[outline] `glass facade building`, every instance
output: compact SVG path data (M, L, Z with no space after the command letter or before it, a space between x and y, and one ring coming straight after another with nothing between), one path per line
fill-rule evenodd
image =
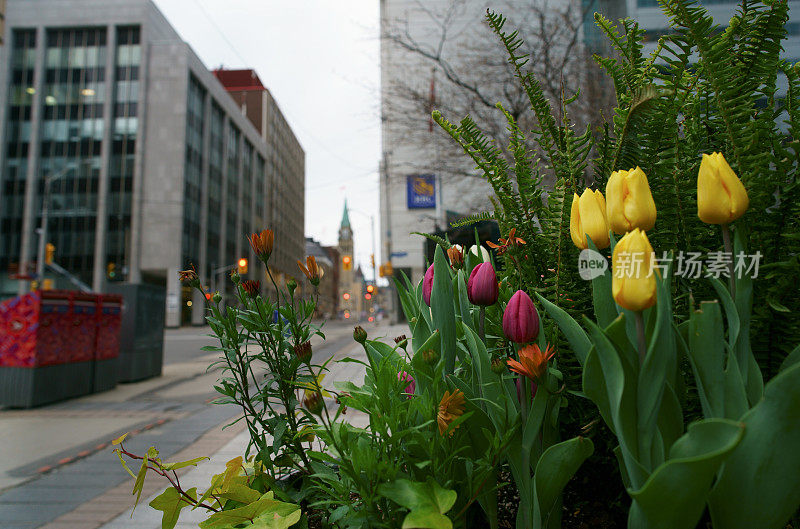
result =
M194 265L206 287L221 287L224 274L214 272L234 265L240 257L250 257L250 277L260 278L264 271L251 252L245 235L276 222L268 200L270 144L278 140L260 133L218 81L174 31L150 0L64 0L56 4L43 0L9 0L6 22L8 39L0 54L0 272L0 299L28 291L37 267L39 235L46 204L46 241L56 246L54 261L70 275L98 291L111 281L145 282L163 285L167 292L167 325L203 322L203 304L177 282L177 271ZM298 247L303 245L302 193L293 199L293 222L299 222ZM52 268L44 271L60 287L71 287L61 273ZM302 248L290 261L303 259Z

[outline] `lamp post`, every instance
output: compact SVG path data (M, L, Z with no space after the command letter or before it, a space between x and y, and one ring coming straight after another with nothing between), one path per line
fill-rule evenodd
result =
M36 272L38 281L42 281L44 277L45 253L47 235L48 221L50 190L52 183L66 175L71 170L76 168L77 164L71 164L66 166L59 171L44 178L44 183L42 213L39 230L39 234Z

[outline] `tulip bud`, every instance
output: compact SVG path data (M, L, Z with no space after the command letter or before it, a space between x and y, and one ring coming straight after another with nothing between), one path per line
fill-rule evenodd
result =
M656 301L656 279L652 271L653 250L644 231L635 229L624 236L615 246L612 257L613 276L612 281L612 295L617 304L626 309L633 311L641 311L654 305Z
M493 357L491 361L491 370L496 374L503 374L506 370L506 362L499 357Z
M408 399L412 397L415 391L416 385L415 379L410 374L405 371L401 371L403 372L398 372L397 379L408 382L410 383L405 387L404 392L408 395Z
M294 349L295 353L300 360L307 363L312 357L312 348L309 340L304 342L296 345L295 344Z
M455 245L447 250L447 255L450 260L452 269L458 270L462 268L464 264L464 259L463 255L459 249Z
M503 330L506 337L510 340L516 343L525 343L533 341L539 335L539 319L538 314L529 296L523 290L519 290L510 298L503 315Z
M424 276L423 281L423 299L426 304L430 307L432 289L433 285L434 275L434 266L432 263L427 270Z
M311 413L315 415L319 415L323 409L324 403L320 395L316 391L312 391L306 390L304 393L303 402L303 406Z
M479 258L483 262L490 262L491 258L488 250L484 247L480 245L473 245L470 249L470 253Z
M367 332L360 326L354 326L353 337L355 341L363 345L367 339Z
M656 218L656 209L646 176L640 167L628 171L622 170L613 172L609 178L606 189L606 207L608 224L613 231L618 234L624 234L636 228L647 230L654 226Z
M473 269L468 280L467 288L467 292L470 302L476 305L487 306L493 305L498 300L499 290L496 274L490 262L485 262L477 265Z
M586 188L581 196L574 194L571 210L570 225L570 232L573 243L582 250L588 248L587 234L599 250L610 246L609 229L606 214L606 203L602 193L598 190L592 191Z
M722 154L717 152L710 155L703 154L698 176L697 189L698 217L704 222L710 224L729 224L743 215L749 207L749 197L742 183L727 162Z

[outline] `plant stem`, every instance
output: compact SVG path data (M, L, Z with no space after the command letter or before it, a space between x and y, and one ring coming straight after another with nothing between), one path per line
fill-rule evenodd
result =
M479 336L482 342L486 343L484 330L485 328L485 307L480 305L479 314Z
M639 358L640 369L643 367L647 349L643 316L643 311L634 311L637 337Z
M725 251L731 258L729 265L729 289L732 297L735 302L735 289L733 251L729 224L721 224L722 229L723 243Z

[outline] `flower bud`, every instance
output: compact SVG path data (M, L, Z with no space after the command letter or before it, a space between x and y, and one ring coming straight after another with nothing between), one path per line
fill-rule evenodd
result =
M574 194L571 210L570 223L570 232L573 243L582 250L588 248L587 235L599 250L610 246L609 229L606 214L606 202L600 190L592 191L586 188L581 196Z
M292 293L297 289L298 284L295 279L291 278L286 282L286 286L289 292Z
M186 270L178 272L179 276L179 281L183 282L187 282L191 288L200 288L201 284L199 278L193 265L190 265L190 268Z
M489 252L486 248L481 245L474 245L470 248L469 252L480 259L482 263L483 262L490 262L491 260Z
M398 347L402 348L404 350L406 349L408 342L407 338L405 335L401 335L394 338L394 342L396 343Z
M749 207L749 197L741 181L730 167L722 154L717 152L710 155L703 154L698 176L697 189L698 217L707 224L729 224L743 215Z
M259 233L253 233L248 238L253 251L263 262L267 262L273 250L274 240L274 232L268 228Z
M304 393L302 404L309 412L315 415L319 415L322 411L324 403L321 397L318 392L306 390Z
M240 277L237 270L233 269L230 273L230 277L233 283L238 285L240 281Z
M432 263L427 270L424 276L423 281L423 299L426 304L430 307L432 289L433 285L434 275L434 266Z
M258 296L260 292L260 281L256 280L246 280L242 283L242 287L248 295L252 298L254 298Z
M473 269L468 280L467 289L468 298L472 304L483 306L490 306L497 302L499 294L499 289L496 275L491 263L485 262L477 265Z
M220 293L219 292L215 292L212 297L212 299L215 304L219 304L222 300L222 297Z
M360 326L354 326L353 337L355 341L363 345L367 339L367 332Z
M491 370L496 374L503 374L506 370L506 362L502 358L498 357L493 357L491 361Z
M309 340L294 346L294 350L297 357L303 362L308 363L312 356L312 348Z
M451 267L456 270L460 270L464 264L464 257L461 251L457 246L453 246L447 250L447 254L449 258L451 263Z
M403 372L398 372L397 379L410 383L405 387L404 392L408 396L409 400L415 392L416 384L415 379L410 374L405 371L401 371Z
M656 209L646 176L640 167L628 171L622 170L613 172L609 178L606 189L606 207L608 224L613 231L618 234L624 234L636 228L647 230L653 228L656 218Z
M644 231L636 229L627 234L616 244L612 256L613 275L612 280L612 295L617 304L626 309L633 311L641 311L654 305L656 301L656 279L652 269L653 250Z
M525 343L533 341L539 335L539 319L538 314L529 296L523 290L518 290L511 298L508 303L504 312L502 325L505 336L510 340L516 343Z

